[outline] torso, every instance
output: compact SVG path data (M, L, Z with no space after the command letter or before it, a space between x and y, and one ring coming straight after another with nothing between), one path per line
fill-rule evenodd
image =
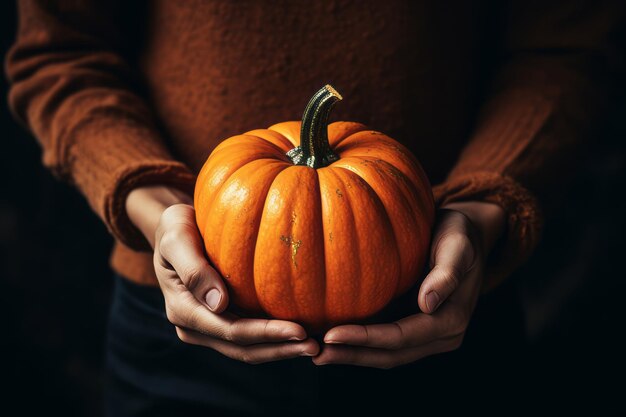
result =
M345 98L335 108L332 119L357 121L384 132L405 144L415 153L433 182L442 181L466 139L475 116L480 67L476 15L468 1L444 5L404 0L364 1L333 0L316 2L282 1L271 2L214 0L181 2L162 0L152 2L139 63L158 116L177 155L197 171L213 148L224 138L283 121L300 119L309 97L327 82L335 86Z

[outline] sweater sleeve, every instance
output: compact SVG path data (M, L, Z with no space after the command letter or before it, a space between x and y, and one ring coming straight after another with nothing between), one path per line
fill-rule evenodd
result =
M114 236L128 246L137 250L149 248L147 242L129 220L124 209L125 199L129 191L140 185L155 183L170 185L190 192L195 178L185 165L173 159L155 124L150 108L135 90L138 84L127 62L119 51L124 41L120 29L116 26L115 3L92 0L61 1L21 0L18 7L19 23L16 41L6 56L6 71L10 83L9 104L14 116L31 131L43 147L43 163L57 176L77 186Z
M620 53L618 30L624 16L623 4L619 2L525 1L511 4L504 44L504 59L495 76L491 92L482 109L473 134L445 182L433 188L438 205L456 201L478 200L499 204L505 211L507 218L507 233L488 261L484 289L493 288L529 257L540 237L545 209L555 209L560 191L575 168L576 157L605 105L623 64Z

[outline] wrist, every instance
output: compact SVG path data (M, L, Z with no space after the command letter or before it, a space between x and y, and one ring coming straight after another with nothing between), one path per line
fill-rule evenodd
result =
M482 248L485 254L488 254L497 241L502 237L505 231L506 221L506 216L503 208L497 204L475 201L469 201L465 202L458 202L446 204L443 208L459 211L468 217L474 226L479 229L482 242Z
M128 217L135 227L137 227L148 241L153 248L154 246L154 236L160 220L162 213L169 207L176 204L185 204L192 205L193 201L192 197L176 188L168 186L158 185L144 186L133 189L128 195L125 202L125 207Z

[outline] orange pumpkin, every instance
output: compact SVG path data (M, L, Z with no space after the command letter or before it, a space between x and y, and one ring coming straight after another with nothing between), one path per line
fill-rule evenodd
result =
M194 196L197 222L209 259L226 280L231 302L246 311L299 322L311 329L324 329L336 324L361 320L379 311L395 297L409 289L418 279L427 257L434 214L433 196L428 180L416 159L407 148L384 134L354 122L336 122L328 125L328 117L333 106L342 97L328 84L314 95L304 113L302 122L289 121L229 138L216 147L198 174Z

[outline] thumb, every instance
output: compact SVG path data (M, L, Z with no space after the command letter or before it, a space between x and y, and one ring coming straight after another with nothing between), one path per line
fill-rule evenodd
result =
M195 225L190 222L180 222L185 217L179 216L173 224L168 224L168 218L164 219L163 224L164 232L156 247L155 255L160 255L159 263L161 267L171 272L161 285L166 285L169 289L180 293L181 281L185 288L202 304L208 307L212 312L219 313L225 310L228 305L228 294L226 286L220 275L209 263L205 256L202 241Z
M418 296L418 302L420 309L424 312L429 314L434 313L445 300L456 290L470 268L472 264L474 256L474 249L470 239L466 234L460 232L456 233L447 233L438 240L434 249L434 266L421 284Z

